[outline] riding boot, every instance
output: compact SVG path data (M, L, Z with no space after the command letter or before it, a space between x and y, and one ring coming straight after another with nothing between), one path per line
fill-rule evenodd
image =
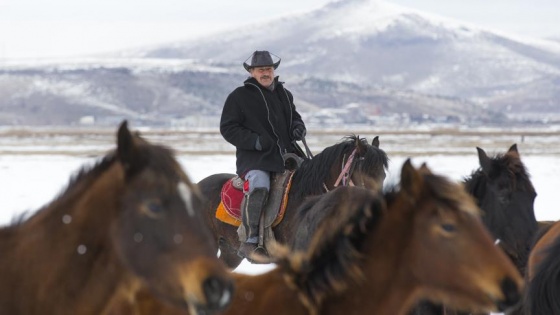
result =
M268 193L267 189L263 188L255 188L250 194L246 194L242 203L242 222L244 226L247 237L246 241L242 243L238 251L238 256L242 257L246 257L258 247L259 229L260 218L265 204L266 204Z

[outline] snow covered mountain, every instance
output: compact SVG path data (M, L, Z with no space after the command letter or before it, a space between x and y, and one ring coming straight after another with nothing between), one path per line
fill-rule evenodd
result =
M560 117L560 42L530 39L502 33L376 0L339 0L311 12L288 16L195 40L121 52L110 57L86 61L56 61L39 64L0 64L0 124L70 124L87 115L109 122L125 117L144 121L148 124L165 124L174 119L218 115L226 95L248 75L240 64L255 50L268 50L284 58L277 72L296 96L298 109L308 115L321 109L336 110L344 109L349 119L382 115L406 115L410 117L436 117L448 121L502 121L506 117L517 119L531 117L541 120L553 116Z
M131 52L137 56L164 58L194 58L224 63L229 62L238 65L255 49L267 49L284 58L280 72L359 84L367 83L398 89L406 89L422 93L464 98L501 109L546 111L560 108L560 91L556 86L560 76L560 44L556 42L523 38L483 29L475 26L375 0L341 0L327 5L321 9L304 14L286 17L263 24L250 26L204 39L155 48L150 50Z

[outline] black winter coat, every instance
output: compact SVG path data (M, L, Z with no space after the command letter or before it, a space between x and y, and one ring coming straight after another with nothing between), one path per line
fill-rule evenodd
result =
M244 86L236 88L227 98L223 108L220 125L220 132L227 141L236 147L236 158L237 174L241 175L250 170L258 170L274 172L284 172L283 153L296 151L292 144L294 127L299 124L304 125L300 115L296 110L291 92L283 87L283 83L278 81L278 77L275 77L275 89L272 91L260 85L256 79L251 77L244 82ZM258 137L263 150L258 151L255 146Z

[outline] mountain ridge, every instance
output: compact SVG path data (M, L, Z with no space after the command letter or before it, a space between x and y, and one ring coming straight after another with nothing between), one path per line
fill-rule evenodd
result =
M84 117L93 117L95 123L111 123L122 117L139 120L147 124L191 123L195 120L216 124L224 100L232 89L242 84L247 75L241 64L255 49L266 49L283 58L277 73L294 94L298 108L307 117L321 121L319 110L332 111L331 116L345 117L342 123L351 123L358 119L363 123L379 123L380 116L397 117L400 123L421 122L427 120L462 123L503 123L509 120L523 120L527 123L546 120L550 115L560 115L560 43L505 35L461 22L376 0L343 0L330 3L319 9L245 26L204 38L140 49L132 49L99 58L84 58L0 64L0 124L77 124Z

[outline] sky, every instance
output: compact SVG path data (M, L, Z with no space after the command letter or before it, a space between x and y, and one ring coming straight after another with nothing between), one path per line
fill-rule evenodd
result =
M199 37L245 25L319 8L333 0L285 0L281 1L239 0L232 1L220 0L86 0L0 0L0 59L62 57L88 55L158 44L170 43ZM463 21L484 27L521 35L542 38L560 35L560 0L551 0L386 0L389 2Z

